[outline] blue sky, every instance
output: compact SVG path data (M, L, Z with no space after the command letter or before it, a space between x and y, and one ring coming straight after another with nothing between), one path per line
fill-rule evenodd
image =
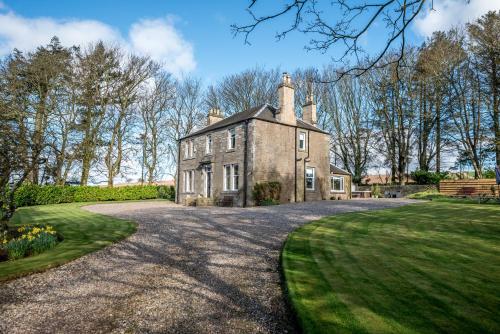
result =
M0 56L8 53L14 46L23 49L29 49L47 40L55 33L61 36L63 44L84 43L98 38L124 44L135 52L148 53L166 63L165 67L176 74L187 73L201 77L208 84L221 77L257 65L268 67L280 66L282 70L290 71L298 67L321 67L329 63L332 55L338 55L339 48L331 50L326 54L303 50L309 38L297 32L290 35L283 41L276 42L274 35L278 28L277 23L260 28L251 37L252 46L245 45L242 36L233 39L229 24L249 22L249 16L245 11L248 1L238 0L228 1L161 1L143 0L139 1L93 0L82 1L32 0L0 0ZM450 24L474 18L492 7L500 9L500 0L473 0L465 12L459 0L435 0L436 13L427 12L410 32L410 42L419 43L434 29L447 28ZM374 53L383 41L376 28L364 38L363 43L367 51ZM261 9L268 9L275 4L270 1L262 1ZM277 1L279 6L284 1Z

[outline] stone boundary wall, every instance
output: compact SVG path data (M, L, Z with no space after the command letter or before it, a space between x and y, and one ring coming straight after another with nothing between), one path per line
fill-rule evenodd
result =
M404 197L414 193L426 191L431 190L437 190L437 185L416 185L412 184L410 185L379 185L380 193L383 198L385 192L395 193L399 194L399 197ZM356 186L356 190L363 191L369 191L373 189L371 185Z

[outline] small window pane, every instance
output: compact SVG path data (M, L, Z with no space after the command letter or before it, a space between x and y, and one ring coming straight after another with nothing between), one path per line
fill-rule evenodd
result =
M306 189L310 190L314 190L314 185L315 179L314 172L314 168L308 167L310 168L306 168Z
M304 150L305 148L306 134L303 132L302 131L299 135L299 149Z
M238 190L239 186L239 169L237 164L236 164L234 165L233 166L233 185L232 189L234 190Z

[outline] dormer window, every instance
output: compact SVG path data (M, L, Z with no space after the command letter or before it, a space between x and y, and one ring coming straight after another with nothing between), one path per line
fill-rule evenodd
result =
M235 128L232 128L228 130L228 134L227 143L228 150L235 149L236 139Z

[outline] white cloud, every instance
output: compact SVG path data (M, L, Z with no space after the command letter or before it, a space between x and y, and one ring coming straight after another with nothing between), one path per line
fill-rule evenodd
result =
M183 39L182 35L177 31L172 21L167 19L142 20L133 24L129 30L128 36L124 37L116 28L96 20L81 20L77 19L57 20L50 18L25 18L12 12L0 13L0 56L7 55L15 48L25 51L34 50L37 46L47 44L53 36L58 36L62 44L67 46L76 45L84 46L99 40L109 43L122 45L125 49L137 54L146 55L161 63L166 70L177 76L195 70L196 64L191 43Z
M129 38L132 49L137 53L148 55L153 59L163 64L164 68L176 75L180 75L183 72L189 72L195 69L196 65L194 58L192 45L183 39L170 20L164 19L156 19L152 20L142 20L132 25L129 34Z
M445 31L455 26L461 25L465 23L473 21L490 10L496 10L500 9L500 0L471 0L469 3L465 0L434 0L434 10L427 9L423 16L415 20L414 28L418 34L428 37L435 31Z

